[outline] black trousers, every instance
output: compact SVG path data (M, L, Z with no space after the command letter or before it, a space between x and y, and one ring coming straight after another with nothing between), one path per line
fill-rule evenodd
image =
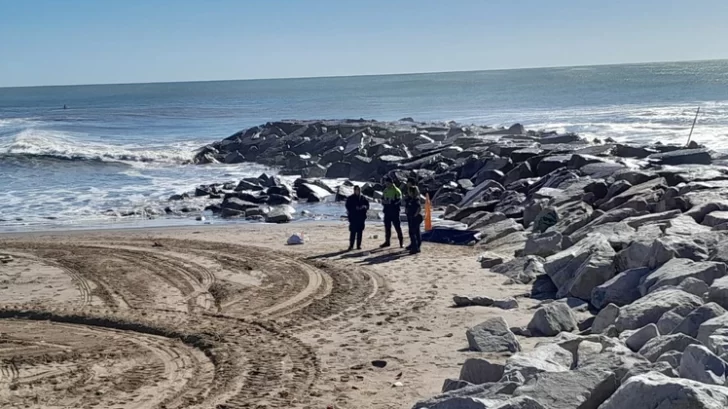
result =
M392 228L393 226L397 234L398 239L401 243L403 240L403 235L400 222L399 214L395 215L385 215L384 219L385 229L385 243L390 243L392 232Z
M363 228L360 230L350 230L350 236L349 240L350 244L350 247L353 248L356 242L357 249L358 248L360 248L362 243L363 233Z
M420 213L415 215L408 215L408 225L410 241L412 249L419 250L422 242L421 235L420 227L423 221L423 217Z

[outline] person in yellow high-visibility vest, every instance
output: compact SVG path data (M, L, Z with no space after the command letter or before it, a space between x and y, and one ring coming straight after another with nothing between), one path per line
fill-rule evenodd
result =
M383 248L389 247L391 244L392 226L395 230L399 241L400 248L403 247L403 234L400 225L400 210L402 199L402 192L393 183L391 178L385 176L385 188L383 192L382 203L383 207L385 230L385 241L379 248Z

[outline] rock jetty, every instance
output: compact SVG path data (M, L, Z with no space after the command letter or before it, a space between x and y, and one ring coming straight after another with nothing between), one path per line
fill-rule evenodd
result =
M466 360L458 379L445 379L442 394L415 404L414 409L496 408L527 409L659 407L663 409L728 407L728 160L698 145L631 145L611 141L587 141L577 135L528 130L517 124L505 130L448 123L419 123L407 118L393 122L357 120L333 121L279 121L251 128L200 149L194 160L196 164L254 162L279 167L284 174L302 175L291 187L267 175L228 185L201 186L195 194L223 199L216 209L223 217L242 216L287 221L292 202L336 200L349 194L351 181L331 185L330 179L362 182L362 192L376 201L381 195L381 177L390 175L397 183L413 176L448 220L479 232L482 267L504 276L505 282L531 284L530 297L545 300L526 328L509 328L503 318L489 319L462 334L472 351L483 351L483 356ZM455 297L458 305L484 304L494 308L496 301L475 297ZM543 337L534 349L522 350L519 337ZM509 355L505 362L489 358L493 352ZM591 312L591 318L579 321L585 312ZM277 210L261 210L264 205Z

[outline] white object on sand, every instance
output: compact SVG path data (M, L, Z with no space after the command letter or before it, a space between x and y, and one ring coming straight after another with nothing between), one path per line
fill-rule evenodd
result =
M286 243L289 245L295 245L304 244L304 238L303 233L294 233L294 234L290 236Z

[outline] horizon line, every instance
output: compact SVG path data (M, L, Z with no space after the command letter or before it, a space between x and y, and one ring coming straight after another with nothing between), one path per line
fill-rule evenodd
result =
M586 64L576 65L561 65L503 68L480 69L470 70L456 70L390 73L370 74L332 75L310 76L306 76L230 79L191 80L175 81L124 82L113 83L92 83L31 85L9 86L0 86L0 90L10 89L31 88L89 87L94 86L118 86L141 85L170 84L183 84L206 83L221 82L264 81L302 80L319 79L354 78L381 76L405 76L486 72L531 70L563 68L580 68L658 64L677 63L688 63L705 62L728 61L728 58L717 58L715 59L679 60L647 61L640 62L620 63Z

